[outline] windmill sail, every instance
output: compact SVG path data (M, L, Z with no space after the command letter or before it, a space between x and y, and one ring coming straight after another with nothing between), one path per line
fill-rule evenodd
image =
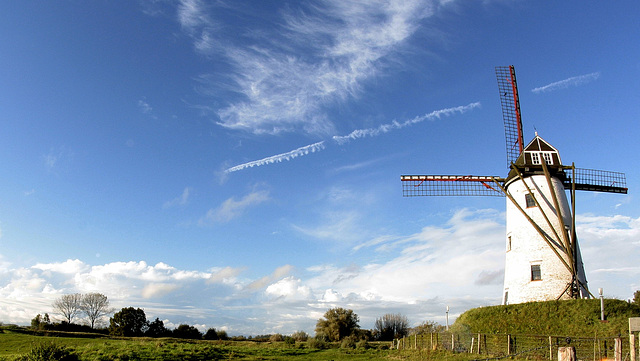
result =
M626 183L626 177L624 173L600 170L579 168L575 168L575 177L572 171L567 171L567 178L564 183L565 189L571 189L572 182L575 182L575 189L578 190L594 191L627 194L628 190Z
M402 175L401 179L403 187L403 197L430 196L505 196L499 185L495 182L501 183L505 180L502 178L491 176L435 175Z
M515 162L522 152L524 147L519 97L518 93L514 66L500 66L495 68L501 102L505 131L507 159L507 167L509 168L511 163Z

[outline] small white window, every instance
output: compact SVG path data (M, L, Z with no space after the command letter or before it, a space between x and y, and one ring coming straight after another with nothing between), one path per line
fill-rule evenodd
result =
M540 158L539 153L533 152L532 154L531 152L532 164L536 165L541 164L541 162Z
M546 164L548 165L552 165L553 164L553 160L552 155L551 153L542 153L544 159Z

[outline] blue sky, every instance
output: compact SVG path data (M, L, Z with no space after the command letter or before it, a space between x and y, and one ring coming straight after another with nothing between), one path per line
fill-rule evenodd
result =
M527 143L536 131L559 150L565 165L626 172L629 195L579 193L578 230L590 288L604 287L606 295L627 300L640 285L640 210L636 202L640 95L639 3L632 1L585 4L570 1L545 4L521 1L370 1L363 4L343 1L137 1L2 2L0 13L0 223L0 322L27 323L38 313L51 312L51 301L66 293L102 292L115 307L143 307L149 318L159 317L170 327L181 323L227 330L231 334L312 332L316 321L330 307L352 308L361 318L361 327L372 328L374 320L386 313L404 313L413 325L430 319L444 324L444 309L450 305L452 318L469 308L500 303L504 262L504 199L476 197L402 198L400 174L453 174L506 175L504 133L494 66L515 64Z

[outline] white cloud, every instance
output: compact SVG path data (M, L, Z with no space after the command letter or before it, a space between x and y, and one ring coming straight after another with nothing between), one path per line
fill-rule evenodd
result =
M225 268L215 270L211 272L211 276L208 280L209 283L234 283L237 276L245 269L241 268L223 267Z
M254 281L247 285L247 289L252 290L258 290L268 286L272 282L286 276L293 270L293 266L289 265L285 265L275 269L273 273L270 275L265 276L259 279Z
M163 206L164 209L170 208L176 206L185 206L188 202L191 191L192 193L192 188L190 187L185 187L181 195L171 200L164 203Z
M592 81L597 80L600 76L600 72L596 72L588 74L581 75L568 78L560 81L554 82L544 86L532 89L532 93L540 93L553 91L567 88L573 86L577 86L588 83Z
M270 200L269 192L264 190L260 191L255 191L245 196L239 200L235 200L235 198L230 198L224 201L222 205L215 209L210 209L204 217L200 221L201 225L213 223L222 223L227 222L241 215L249 208L260 204Z
M149 299L164 296L178 289L180 286L176 284L164 283L150 283L143 288L141 292L141 296L146 299Z
M308 299L311 294L311 289L307 286L303 285L301 280L293 277L287 277L278 281L268 286L265 291L266 294L272 297L286 299L289 301L294 300L304 300Z
M311 237L323 240L333 240L341 242L358 240L364 235L363 231L359 226L361 223L360 214L356 211L343 210L341 211L330 211L323 214L317 225L304 226L302 225L291 225L294 229L301 233Z
M33 266L32 268L41 269L39 270L46 271L55 272L67 274L76 274L83 271L87 270L89 268L86 264L76 258L75 260L67 260L63 262L59 263L52 263L44 264L40 263Z
M307 6L303 4L281 11L280 26L264 29L257 20L253 28L234 32L234 43L224 43L224 32L232 30L233 5L220 6L213 4L207 8L200 0L182 0L177 9L178 21L192 40L197 51L210 55L216 53L215 61L227 61L224 73L201 75L200 80L218 90L226 84L226 90L238 95L230 103L217 109L218 124L224 127L259 134L273 134L298 130L315 134L330 134L335 127L323 110L326 104L358 96L365 81L380 74L419 27L420 22L433 14L433 1L372 1L364 3L329 0Z
M142 99L138 100L138 106L141 112L145 114L151 114L153 110L153 108L147 103L145 99Z
M455 213L445 225L429 225L414 234L377 237L358 246L351 265L318 264L294 272L294 265L284 265L261 277L240 280L238 276L244 267L223 266L204 271L179 269L164 263L150 265L143 261L115 262L92 266L78 260L50 263L39 263L29 268L13 268L5 262L0 269L0 321L27 324L38 313L48 312L55 318L51 304L61 293L101 292L108 296L113 307L143 307L149 319L160 317L169 327L183 323L229 330L231 334L290 333L300 329L312 333L317 320L330 307L349 307L360 316L362 327L372 327L376 317L389 312L406 314L414 325L427 319L443 323L445 305L451 306L451 320L468 308L499 303L502 289L501 278L504 256L504 214L494 210L474 210L462 209ZM577 221L585 265L591 287L604 287L606 295L627 299L638 286L640 247L640 219L626 216L603 216L581 215Z

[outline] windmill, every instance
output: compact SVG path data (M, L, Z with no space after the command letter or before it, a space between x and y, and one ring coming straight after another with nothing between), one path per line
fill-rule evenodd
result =
M563 166L558 150L537 134L528 144L524 143L519 100L514 66L500 66L496 70L505 130L508 171L507 177L460 175L402 175L403 196L506 196L506 247L503 304L559 299L589 298L593 296L589 291L575 228L575 203L577 190L617 193L627 194L626 179L624 173L578 168L573 164ZM567 190L571 201L567 200Z

